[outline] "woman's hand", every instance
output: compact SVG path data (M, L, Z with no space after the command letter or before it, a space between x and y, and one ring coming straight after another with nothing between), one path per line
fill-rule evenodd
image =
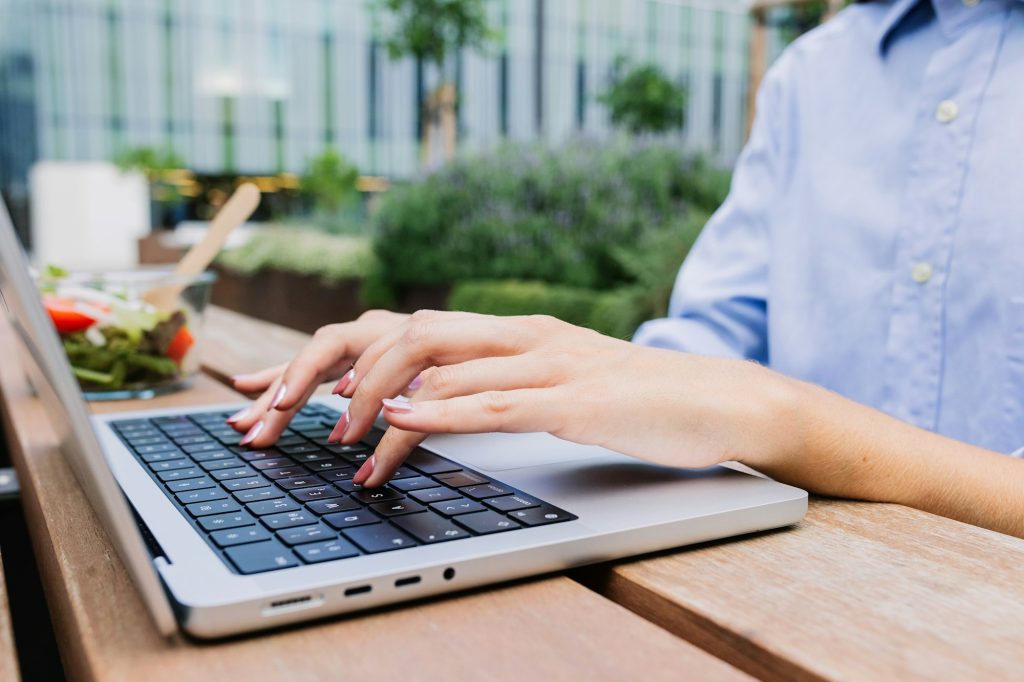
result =
M353 399L336 432L343 443L353 443L367 433L383 405L391 429L353 480L369 487L384 484L426 432L547 432L570 441L597 445L666 465L702 468L725 460L774 457L791 445L794 432L784 420L791 381L751 363L700 357L636 346L547 317L504 317L422 311L386 333L363 352L341 394ZM410 402L390 400L401 393L411 394Z
M227 422L244 435L240 443L257 447L265 447L275 442L296 412L304 405L321 383L341 379L364 350L390 330L402 324L409 315L375 310L366 312L353 322L329 325L319 329L310 342L291 363L269 368L253 374L234 377L233 382L236 389L244 393L262 393L253 404L229 418ZM339 394L344 384L335 389Z

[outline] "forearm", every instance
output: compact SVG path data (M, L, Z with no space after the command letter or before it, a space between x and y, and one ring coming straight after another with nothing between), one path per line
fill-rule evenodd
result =
M814 386L794 381L784 409L786 428L794 428L794 452L746 463L774 477L825 495L898 503L1024 538L1024 462L928 432Z

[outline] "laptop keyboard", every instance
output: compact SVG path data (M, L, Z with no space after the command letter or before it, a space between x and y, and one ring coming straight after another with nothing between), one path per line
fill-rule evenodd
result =
M249 574L457 540L573 520L578 517L477 472L422 449L415 450L386 486L368 490L352 483L352 477L383 435L375 430L363 442L353 445L327 444L327 438L341 414L322 405L308 405L299 412L273 448L253 449L238 446L239 434L223 422L230 413L212 412L111 422L111 426L181 512L234 571Z

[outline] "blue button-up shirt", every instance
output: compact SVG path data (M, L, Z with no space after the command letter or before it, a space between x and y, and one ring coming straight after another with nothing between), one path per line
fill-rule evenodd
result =
M855 5L790 46L765 76L752 135L737 165L730 196L705 229L679 273L667 318L645 323L634 338L639 343L697 353L755 359L791 376L814 382L918 426L997 451L1012 452L1024 445L1024 3L1020 0L899 0Z

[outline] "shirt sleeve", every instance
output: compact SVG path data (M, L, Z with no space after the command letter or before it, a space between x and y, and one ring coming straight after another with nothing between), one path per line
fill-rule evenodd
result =
M782 108L780 72L784 67L785 54L768 73L758 94L756 118L748 141L736 165L728 197L705 227L678 274L669 305L668 317L645 322L635 333L633 341L639 344L708 355L751 359L766 363L768 359L767 310L770 243L770 214L785 182L786 164L785 142L781 124L785 118Z

